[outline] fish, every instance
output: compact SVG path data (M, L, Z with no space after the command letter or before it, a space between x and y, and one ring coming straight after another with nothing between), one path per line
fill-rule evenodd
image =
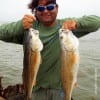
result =
M24 45L24 52L23 67L23 72L22 76L23 80L24 92L25 96L25 100L31 100L32 90L32 89L36 84L36 79L40 64L42 63L41 52L43 49L43 44L39 37L39 31L32 28L30 28L25 40Z
M72 92L75 86L76 87L77 85L77 77L79 66L80 57L79 54L79 42L78 38L74 35L72 31L67 29L61 28L59 30L59 37L61 50L60 59L61 63L60 70L61 84L64 94L64 100L71 100Z

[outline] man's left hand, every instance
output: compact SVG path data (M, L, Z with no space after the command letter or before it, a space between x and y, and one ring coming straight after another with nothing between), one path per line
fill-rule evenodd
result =
M63 22L62 29L67 29L72 30L76 29L76 22L73 20L67 20Z

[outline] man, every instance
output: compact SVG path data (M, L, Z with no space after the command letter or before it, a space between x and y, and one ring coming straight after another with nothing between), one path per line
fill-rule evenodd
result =
M59 30L62 26L63 24L63 28L72 30L73 32L78 38L83 36L91 32L98 30L100 27L100 17L96 16L84 16L81 18L67 18L59 20L57 19L56 18L58 11L58 5L56 4L56 0L32 0L32 1L29 5L29 7L31 10L35 15L34 17L30 15L25 15L22 20L8 24L1 25L0 28L0 39L4 41L11 42L15 43L22 44L24 43L24 39L25 35L24 35L30 27L32 27L40 31L40 39L42 40L44 47L43 51L42 52L42 63L39 70L37 77L37 83L35 87L33 89L32 99L35 100L63 100L63 92L61 86L59 70L60 72L60 45L58 36L58 32Z

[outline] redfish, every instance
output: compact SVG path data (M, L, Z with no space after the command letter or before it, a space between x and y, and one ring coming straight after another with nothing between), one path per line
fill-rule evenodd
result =
M65 29L60 29L59 32L59 36L61 47L61 71L60 69L61 80L62 88L64 92L64 100L71 100L72 90L73 92L73 87L76 86L77 82L77 77L79 66L79 41L77 37L74 36L76 35L73 35L72 31Z
M32 89L36 84L36 79L40 64L41 64L41 52L43 48L43 46L42 42L39 37L39 31L32 28L31 29L30 27L29 32L26 37L26 39L24 45L24 58L23 65L24 63L23 72L23 81L25 96L25 100L29 100L31 99Z

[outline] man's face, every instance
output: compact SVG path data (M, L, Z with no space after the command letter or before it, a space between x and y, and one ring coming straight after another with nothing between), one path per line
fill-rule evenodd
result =
M53 7L55 8L51 10L47 10L47 8L44 9L46 10L40 11L37 9L36 11L36 15L38 19L42 24L47 24L45 25L52 24L55 22L58 11L58 7L56 6ZM45 6L45 7L50 5L51 4L47 4L47 0L39 0L38 5L39 6Z

